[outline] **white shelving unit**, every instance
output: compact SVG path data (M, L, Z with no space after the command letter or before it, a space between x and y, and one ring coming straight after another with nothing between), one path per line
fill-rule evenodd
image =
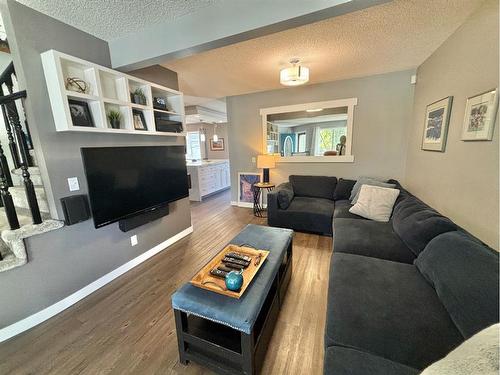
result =
M144 135L177 136L185 136L185 123L184 102L182 92L158 85L57 51L51 49L41 54L42 62L57 132L89 132ZM94 122L94 127L80 126L74 125L72 119L68 102L70 99L87 102ZM154 112L160 112L170 120L182 123L182 132L162 132L156 130ZM78 77L90 85L88 93L81 93L67 90L65 85L67 77ZM113 129L107 118L107 113L111 110L118 110L122 113L120 129ZM147 129L139 130L134 128L133 111L139 111L143 113ZM142 89L146 97L146 105L132 103L130 94L138 88ZM168 111L153 109L153 97L161 97L166 99Z

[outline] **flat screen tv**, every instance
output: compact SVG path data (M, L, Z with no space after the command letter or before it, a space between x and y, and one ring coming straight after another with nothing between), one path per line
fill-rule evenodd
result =
M82 148L81 152L87 181L91 209L95 226L97 228L161 207L171 202L188 197L188 181L185 154L185 146L117 147Z

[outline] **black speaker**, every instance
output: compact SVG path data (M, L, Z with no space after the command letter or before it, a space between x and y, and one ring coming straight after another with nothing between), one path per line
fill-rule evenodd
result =
M65 197L60 199L62 206L65 219L65 224L69 226L89 219L90 217L90 211L87 196L85 195L72 195L74 196Z

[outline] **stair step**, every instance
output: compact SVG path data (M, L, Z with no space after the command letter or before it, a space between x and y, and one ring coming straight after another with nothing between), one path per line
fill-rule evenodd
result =
M39 167L30 167L29 166L28 171L30 173L30 177L32 181L35 186L43 186L43 184L40 173ZM11 175L14 186L19 186L23 185L22 169L18 168L11 171Z
M16 186L8 188L10 193L11 193L13 200L15 206L20 208L29 209L29 207L26 195L24 186ZM39 207L41 212L45 212L48 213L49 211L48 205L44 188L40 186L35 187L35 191Z

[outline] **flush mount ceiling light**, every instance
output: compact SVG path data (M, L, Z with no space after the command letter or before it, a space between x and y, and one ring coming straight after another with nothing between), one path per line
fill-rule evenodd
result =
M300 59L294 59L289 62L293 65L291 67L280 70L280 84L287 86L296 86L304 84L309 81L309 68L299 65Z
M311 113L315 112L319 112L323 110L323 108L319 108L315 109L307 109L306 112Z

